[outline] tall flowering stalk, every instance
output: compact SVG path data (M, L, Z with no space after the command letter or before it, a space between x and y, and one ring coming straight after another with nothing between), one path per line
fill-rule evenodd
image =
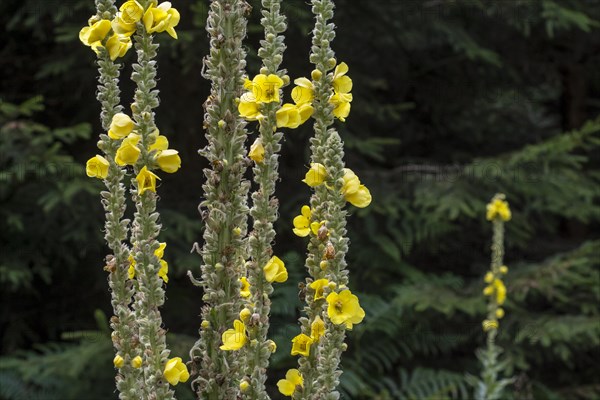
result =
M371 194L350 169L345 168L343 143L337 131L332 127L335 117L344 122L350 111L352 81L346 74L349 68L344 62L337 65L330 44L335 37L334 26L330 21L333 17L334 3L330 0L312 0L312 8L316 21L314 30L310 60L315 66L312 76L312 82L305 79L295 80L299 87L296 97L308 97L314 106L314 136L311 140L311 167L303 181L314 189L309 206L302 207L301 214L294 219L294 232L299 236L310 236L306 266L309 274L303 294L307 304L304 310L307 316L300 319L302 332L292 340L292 355L299 355L299 370L290 370L278 384L281 393L296 399L338 399L340 395L336 390L341 372L339 366L341 355L345 348L345 331L363 320L365 314L357 298L348 288L348 275L345 258L348 248L348 239L346 235L346 212L344 208L347 202L359 207L367 207L371 201Z
M504 388L514 380L510 379L499 379L499 375L505 366L498 359L502 351L495 343L499 327L499 321L506 313L502 307L506 299L506 288L502 278L508 271L508 267L504 265L504 224L511 219L511 212L503 194L496 194L487 206L487 220L491 221L493 225L492 253L490 270L484 275L484 280L487 285L483 290L483 294L489 297L487 318L482 323L484 331L487 335L486 348L478 352L478 356L483 366L481 380L475 380L475 397L479 400L495 400L501 398Z
M127 280L129 261L129 248L125 242L128 238L129 220L124 219L126 204L124 180L125 170L114 161L119 143L110 139L107 134L101 134L98 144L104 155L98 155L89 160L86 166L88 176L103 179L107 190L102 192L102 202L105 212L105 239L112 254L108 255L106 269L109 273L108 280L111 291L111 299L114 315L110 320L112 331L112 340L116 353L114 362L119 371L116 377L116 381L120 399L129 400L138 399L141 387L140 370L131 363L141 354L138 344L138 325L130 306L134 292L133 284ZM103 129L108 133L114 116L122 110L120 103L119 74L120 65L114 61L107 43L110 39L107 28L117 11L113 0L96 0L97 14L90 18L89 26L82 29L80 36L83 43L89 46L93 45L96 52L99 75L99 81L97 98L101 104L101 121ZM92 41L88 41L93 34Z
M269 297L273 291L272 280L265 274L264 266L273 265L277 258L270 262L273 252L272 246L276 233L273 226L278 216L278 200L274 195L278 174L280 142L284 134L277 130L277 113L281 106L281 100L262 104L260 108L261 115L259 129L259 136L251 147L249 155L255 164L253 170L256 189L252 194L252 207L250 211L253 221L253 228L248 240L250 261L247 265L249 292L242 292L247 295L246 308L251 317L247 323L247 330L251 345L246 347L246 376L241 384L243 398L263 400L269 398L265 386L270 355L276 347L273 341L267 339L271 302ZM262 0L263 9L261 23L264 28L265 37L258 52L263 61L260 77L270 77L273 82L272 86L265 84L256 86L254 91L280 91L279 84L289 80L284 71L279 69L285 49L283 32L287 29L285 18L280 12L281 0ZM239 106L244 112L244 102ZM257 93L259 99L264 93Z
M205 104L205 126L208 145L199 152L210 161L211 168L205 169L206 181L203 187L206 199L200 204L205 218L204 245L201 251L203 260L201 281L197 282L204 290L200 338L191 350L191 356L198 375L192 385L200 399L235 399L239 394L244 361L238 354L226 351L241 348L246 342L244 323L236 319L242 307L241 286L240 278L245 275L247 217L248 213L247 198L250 183L243 176L247 168L245 145L247 134L244 120L238 116L238 102L243 90L243 80L246 55L241 43L246 35L246 15L251 8L244 0L212 0L210 7L206 28L210 36L210 53L205 60L205 77L212 82L211 92Z
M156 241L160 230L156 208L156 182L159 177L151 171L157 168L169 173L177 171L181 163L178 152L168 148L168 138L160 135L155 125L153 109L158 106L158 92L156 88L156 53L158 46L152 43L152 33L165 31L177 39L174 27L179 23L179 14L168 1L159 5L153 0L127 0L116 13L113 3L104 2L100 19L91 19L88 26L80 31L80 39L104 59L101 67L110 73L99 95L107 111L102 114L104 128L108 130L108 135L102 135L101 146L110 160L98 155L87 162L88 175L106 178L119 196L108 196L106 203L118 206L122 216L125 201L123 180L127 165L132 166L135 177L131 191L136 208L131 231L131 252L125 246L115 253L115 264L112 268L120 272L115 283L122 290L127 290L127 297L119 303L119 312L126 315L129 321L135 319L133 330L113 333L113 341L123 349L114 357L114 364L125 375L117 380L122 398L149 399L174 399L169 383L174 385L190 377L180 358L169 360L159 307L164 304L164 290L161 283L168 281L168 264L162 259L166 244ZM111 62L124 55L132 46L131 37L135 34L138 61L133 66L132 78L137 86L132 106L133 119L120 111L121 107L116 105L118 101L118 69ZM128 221L119 222L119 240L125 240ZM118 315L110 320L112 324L122 324L123 319ZM108 178L111 168L116 176L114 183ZM128 307L134 294L133 311ZM111 230L118 220L111 221Z

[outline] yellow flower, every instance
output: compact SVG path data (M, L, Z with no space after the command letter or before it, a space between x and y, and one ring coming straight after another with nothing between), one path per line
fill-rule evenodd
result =
M161 259L160 261L159 259L160 264L160 268L158 272L158 276L163 279L164 283L168 283L168 279L169 280L167 275L168 273L168 263L165 261Z
M320 339L325 333L325 325L324 321L319 317L321 316L316 316L312 324L311 325L311 338L312 338L314 342L318 342Z
M499 218L504 221L509 221L511 218L511 212L508 203L504 200L498 198L494 198L487 206L486 218L491 221L498 217Z
M131 133L123 140L119 148L116 153L115 161L119 166L130 165L134 165L140 157L141 151L137 146L141 136L134 133Z
M80 30L79 37L80 41L85 45L93 48L94 47L102 46L101 41L104 40L111 28L111 24L109 20L102 19L96 22L88 24L90 26L85 27Z
M363 319L365 315L364 311L360 306L357 296L353 295L350 290L345 290L340 293L333 292L328 295L326 299L328 306L327 312L330 319L335 325L345 324L347 329L351 330L354 324L360 323Z
M167 245L166 242L161 242L160 241L159 246L154 252L154 254L158 259L162 259L164 256L164 250L165 250Z
M250 286L250 285L246 277L242 277L241 279L240 277L241 286L240 291L240 295L245 298L249 297L251 295Z
M142 359L140 356L136 356L136 357L132 359L131 363L132 367L137 369L141 367L142 365Z
M497 329L499 325L497 320L487 320L487 319L482 322L483 329L485 333L486 332L493 329Z
M499 319L503 318L505 314L505 313L504 309L500 308L498 308L495 313L496 317Z
M313 341L310 337L304 334L299 334L292 340L292 344L291 355L300 355L308 357L310 353L310 347Z
M223 345L219 347L222 350L228 351L237 350L241 349L247 342L246 331L245 326L243 322L239 320L234 320L234 328L226 330L222 335L222 339Z
M250 386L250 384L248 381L244 380L243 379L240 383L239 387L241 392L244 393L245 393L249 390Z
M301 215L296 216L293 221L294 228L293 230L294 234L300 237L305 237L309 235L310 229L311 209L308 205L304 205L301 209Z
M324 279L320 279L316 280L309 285L309 287L315 291L314 298L314 300L316 300L324 298L323 291L324 293L324 288L329 285L329 281L327 279L323 278Z
M119 369L123 367L124 364L124 360L121 356L117 354L114 358L113 361L114 366Z
M264 160L265 149L260 138L257 138L253 144L251 146L250 150L248 154L249 158L256 162L257 163L262 163Z
M156 7L153 4L148 8L143 17L144 25L148 33L161 32L166 31L169 35L175 39L178 39L177 34L174 28L177 26L180 20L180 14L176 9L172 7L170 2L164 2Z
M156 157L157 164L162 171L169 173L175 173L181 166L181 159L179 155L177 150L171 149L160 151Z
M135 276L135 267L136 263L134 258L133 255L130 254L128 258L129 263L128 274L129 279L133 279Z
M112 139L122 139L128 136L133 130L135 126L134 122L127 114L121 113L116 113L113 117L111 121L110 127L108 132L108 136Z
M112 28L115 33L123 36L130 37L136 30L137 24L142 18L144 10L141 4L134 0L129 0L122 4L122 6L118 9L120 10L111 24Z
M486 296L491 296L494 292L494 288L491 286L486 286L483 291L483 294Z
M330 98L330 102L334 107L333 112L334 116L340 120L340 121L345 122L345 120L348 116L350 112L351 108L351 103L353 99L352 94L348 93L336 93Z
M138 184L138 194L141 196L144 192L148 190L156 193L156 180L160 179L157 175L152 172L148 170L145 165L140 171L136 177L136 180Z
M181 357L176 357L168 360L165 366L163 374L169 383L174 386L180 382L185 383L189 378L189 373L186 365L182 361Z
M240 98L240 102L238 106L239 115L248 121L255 121L263 119L265 117L261 114L259 105L256 101L255 96L250 92L248 92L243 94Z
M156 137L154 143L149 147L149 151L154 151L152 150L161 151L167 150L169 145L168 139L165 135L156 134ZM155 133L159 131L157 129L157 131Z
M248 308L244 308L239 314L240 320L245 324L247 323L252 315L252 311L249 309Z
M336 66L334 73L333 80L333 85L335 93L344 94L349 93L352 89L353 83L350 77L346 76L347 72L348 72L349 68L345 62L343 62Z
M285 379L279 380L277 384L279 390L283 395L291 397L298 387L303 388L303 377L297 369L289 369L286 374Z
M306 178L302 181L311 187L315 187L320 185L324 183L327 177L327 173L324 165L317 163L311 163L311 167L304 177Z
M278 128L286 127L293 129L297 128L300 124L300 114L298 109L296 105L292 104L286 103L276 112L276 123Z
M278 76L274 74L267 75L259 74L252 81L251 86L251 90L257 103L268 103L275 102L279 103L280 99L279 93L280 89L283 85L283 80ZM246 87L250 86L247 82Z
M86 173L88 177L95 177L101 179L106 179L108 175L109 166L109 162L103 157L99 155L96 155L88 160L86 164Z
M294 82L297 86L292 90L291 95L294 102L298 105L309 103L312 103L314 96L314 86L310 80L306 78L302 77L294 80Z
M113 61L119 57L123 57L132 46L131 38L126 36L114 34L107 40L106 45L110 58Z
M485 276L484 277L484 282L487 283L492 283L494 279L494 274L491 272L487 272Z
M496 295L496 301L498 305L502 305L505 302L506 298L506 288L503 282L499 279L495 279L493 284Z
M282 260L276 256L273 256L266 264L263 269L265 275L265 279L270 283L275 282L284 283L288 278L288 273Z
M342 193L347 201L356 207L363 208L368 206L372 202L372 197L369 190L366 186L362 185L359 179L351 169L345 168L344 171L344 184L342 188Z

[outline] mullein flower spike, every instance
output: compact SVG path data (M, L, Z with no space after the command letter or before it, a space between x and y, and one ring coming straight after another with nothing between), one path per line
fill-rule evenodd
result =
M103 179L107 191L102 192L102 203L105 213L105 239L112 254L106 256L107 264L106 269L109 273L108 281L111 291L111 299L114 315L110 320L112 342L116 352L113 362L118 371L116 378L116 384L120 399L125 400L137 399L143 385L141 372L132 362L140 358L141 348L134 339L139 333L139 327L131 307L132 299L135 289L127 279L128 258L130 253L126 244L129 234L129 222L124 216L126 205L124 178L126 171L114 162L118 145L110 135L111 129L119 134L132 127L131 120L123 120L120 103L119 74L120 65L115 63L116 59L123 56L131 46L131 41L111 32L110 20L117 12L113 0L96 0L96 14L89 19L88 25L81 30L79 36L82 43L92 49L96 55L99 74L99 81L97 97L101 105L101 118L102 128L110 134L101 134L98 146L103 153L92 158L86 163L86 174L91 177Z
M501 398L504 387L510 383L513 379L498 379L502 368L498 360L502 350L494 343L500 326L499 320L505 316L505 311L501 306L505 303L507 290L502 277L508 273L508 267L503 263L504 251L504 224L511 219L512 215L509 205L503 194L496 194L486 208L486 219L492 222L493 228L492 259L490 269L484 276L483 280L486 285L483 290L483 294L488 297L487 316L482 322L482 328L487 337L487 347L477 354L483 366L480 381L474 380L476 387L475 396L476 400L483 400L491 398Z
M181 366L168 364L164 330L158 309L164 302L164 291L160 284L168 281L168 263L162 259L163 246L159 246L156 237L161 229L157 222L155 195L159 178L153 171L157 167L168 173L176 172L181 163L177 151L164 148L154 149L153 143L166 143L157 140L159 135L154 125L152 109L158 105L155 77L156 69L154 59L157 47L152 42L151 33L165 31L176 38L174 27L179 23L179 13L167 2L157 5L157 1L124 1L117 11L112 0L96 0L98 12L78 34L81 41L98 55L101 75L100 99L103 105L102 119L107 135L102 135L101 147L108 157L96 156L87 162L86 171L89 176L105 179L110 195L117 201L107 201L105 207L118 205L119 210L107 210L107 239L111 233L111 228L117 224L121 230L118 234L119 241L111 244L119 268L110 268L120 273L110 280L116 317L111 320L114 329L113 342L118 350L121 345L123 351L114 359L123 377L117 380L121 398L126 399L152 396L157 399L173 399L173 393L164 383L162 366L167 365L167 370L181 370ZM122 112L118 102L118 70L112 62L126 54L133 44L135 38L138 58L132 77L138 86L132 106L133 118ZM133 167L135 189L133 196L137 210L132 226L132 253L120 243L126 239L127 221L120 221L125 205L123 180L127 166ZM139 342L145 349L143 354L132 345ZM133 304L134 312L130 309L131 297L135 294L136 300ZM130 329L117 329L127 323Z
M352 80L347 74L349 69L346 63L337 63L330 45L335 34L332 22L334 5L332 0L312 0L312 11L316 18L310 61L316 66L311 75L312 81L306 78L298 78L293 82L297 85L292 91L292 97L301 114L302 106L311 105L310 113L315 119L314 136L311 140L311 158L310 167L303 181L314 190L309 206L302 207L301 214L294 218L294 233L302 237L309 236L308 252L306 266L310 276L305 285L313 294L304 296L307 303L305 308L306 318L301 318L302 332L300 338L309 337L311 341L295 340L298 344L294 353L300 355L298 376L303 380L300 386L288 379L280 381L279 389L281 393L298 399L339 398L336 388L339 383L339 365L342 351L347 347L344 342L346 330L361 322L365 315L357 297L347 289L348 273L346 269L345 255L348 249L348 240L346 236L346 212L344 208L346 201L357 207L366 207L373 201L370 192L353 171L345 167L343 159L343 143L338 133L332 126L336 118L344 123L350 112L352 97Z

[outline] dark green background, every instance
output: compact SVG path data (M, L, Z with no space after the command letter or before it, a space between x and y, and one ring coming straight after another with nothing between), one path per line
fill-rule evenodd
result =
M349 349L343 360L342 391L347 399L471 399L472 388L465 383L465 375L480 373L475 351L485 340L479 324L486 313L481 278L488 267L491 226L485 219L485 204L498 190L507 194L515 218L507 225L508 300L499 338L506 362L506 376L516 376L505 397L520 399L600 399L600 382L597 377L600 339L599 301L600 137L600 0L447 0L338 0L335 21L338 27L334 48L340 61L347 62L354 82L352 112L345 124L335 122L347 146L346 162L371 190L374 200L367 210L349 209L351 287L360 297L368 318L349 335ZM103 215L99 199L102 182L84 177L84 162L99 151L94 147L100 130L94 54L78 42L77 34L95 8L92 0L3 0L1 4L0 89L0 399L115 399L111 347L106 319L112 316L103 258L107 252L102 237ZM171 273L163 316L173 354L185 358L197 334L202 293L187 280L186 271L199 275L200 258L188 251L201 237L202 223L196 207L201 199L204 161L196 152L204 145L202 105L210 89L199 73L209 43L204 28L208 1L174 0L182 16L178 42L160 34L158 126L182 156L183 168L175 175L162 174L160 208ZM301 182L309 157L310 123L296 130L286 130L281 157L281 216L275 250L287 263L291 279L275 288L272 337L280 347L272 359L270 387L296 362L289 355L290 339L297 333L298 307L297 284L303 277L304 240L291 234L291 221L310 194ZM309 5L299 0L285 0L283 6L290 20L284 64L292 78L310 75L308 57L312 19ZM254 1L247 42L249 75L258 73L257 45L262 35L258 2ZM122 72L123 103L128 106L133 90L130 77L134 51L129 51ZM178 385L179 398L191 398L187 385Z

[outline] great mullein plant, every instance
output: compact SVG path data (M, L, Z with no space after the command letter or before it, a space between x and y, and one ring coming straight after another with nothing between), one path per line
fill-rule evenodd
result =
M179 13L167 2L158 5L155 1L126 1L116 10L112 1L97 0L97 13L80 32L80 40L97 54L100 74L99 99L102 105L102 124L107 133L102 135L98 144L105 156L97 155L88 161L86 169L88 175L104 180L108 192L103 192L103 202L106 212L106 240L113 253L107 266L115 316L111 317L113 343L117 352L113 362L118 371L117 386L122 399L173 399L173 392L169 386L188 379L189 375L180 358L167 359L169 354L159 308L164 302L163 282L168 282L168 264L163 259L166 244L156 241L160 230L159 215L156 211L156 183L160 178L152 171L158 169L172 174L179 169L181 161L176 150L168 149L168 141L155 126L153 109L158 106L158 92L155 88L157 45L152 42L154 33L167 32L176 39L175 27L179 21ZM133 64L132 78L137 87L131 108L133 118L122 112L123 107L119 105L118 66L114 60L124 56L132 46L131 36L134 36L138 62ZM129 187L136 209L131 227L130 248L125 244L130 220L123 219L125 208L125 180L129 172L134 172Z
M241 295L245 299L244 308L240 313L240 322L244 324L249 340L248 345L242 347L243 355L246 361L244 376L240 383L240 391L244 399L269 399L265 386L270 355L277 349L275 343L268 339L269 317L271 306L270 296L273 291L273 283L287 281L287 271L282 260L273 254L272 246L276 233L273 226L278 216L278 200L274 195L278 174L280 142L284 134L277 129L288 125L281 122L281 88L289 84L289 78L280 67L285 49L283 33L286 29L286 19L281 13L281 0L262 0L262 23L265 35L258 52L263 64L259 75L255 76L252 81L246 78L244 86L248 91L242 95L238 109L241 115L247 116L248 109L254 114L248 120L258 120L258 136L251 146L248 155L254 164L253 173L254 189L251 195L252 203L250 214L252 221L252 229L248 238L248 254L250 258L246 265L246 276L241 277L242 288Z
M504 388L514 380L510 378L500 379L500 375L507 363L499 361L502 350L494 343L498 332L500 319L504 317L505 313L503 306L506 300L506 287L502 279L508 272L508 268L504 263L504 224L511 219L512 215L504 194L496 194L487 206L486 219L492 222L493 227L492 252L490 269L484 276L485 287L483 291L484 295L489 298L487 307L488 313L486 318L482 323L483 329L486 334L486 348L478 351L477 355L483 367L480 380L469 376L470 381L475 387L475 399L480 400L496 400L502 398Z
M247 342L244 323L238 319L243 306L240 278L246 274L247 244L246 237L248 212L247 198L250 184L244 177L248 164L245 146L247 136L246 123L238 114L238 100L244 90L245 53L242 42L246 35L246 16L250 11L250 7L245 1L233 0L213 0L210 6L206 29L210 37L210 52L205 61L205 78L211 81L211 92L204 105L204 123L208 145L199 151L209 162L210 168L205 169L204 200L200 206L205 225L203 246L200 252L203 259L201 280L193 282L203 288L204 305L201 312L202 319L199 338L190 353L197 376L192 385L198 397L205 399L234 399L238 396L240 382L244 372L245 361L237 352L227 351L241 348Z
M343 140L333 126L335 118L344 122L350 113L352 97L352 81L347 75L349 68L345 63L337 64L331 44L335 36L334 24L330 22L333 17L334 5L331 0L312 0L312 8L316 22L314 30L310 60L316 67L311 74L312 81L305 78L297 79L294 98L300 103L309 104L314 108L314 135L311 141L311 163L304 182L314 190L309 205L303 206L299 215L293 221L295 235L309 238L306 266L309 275L300 296L306 299L305 317L300 318L301 333L293 338L291 355L299 355L299 369L288 370L285 378L278 382L279 392L296 399L338 399L340 395L336 390L341 372L339 366L342 352L346 349L345 338L346 331L362 321L365 315L357 297L348 289L348 272L345 257L348 250L348 239L346 235L346 206L348 202L357 207L363 208L371 203L371 194L351 169L345 168Z

